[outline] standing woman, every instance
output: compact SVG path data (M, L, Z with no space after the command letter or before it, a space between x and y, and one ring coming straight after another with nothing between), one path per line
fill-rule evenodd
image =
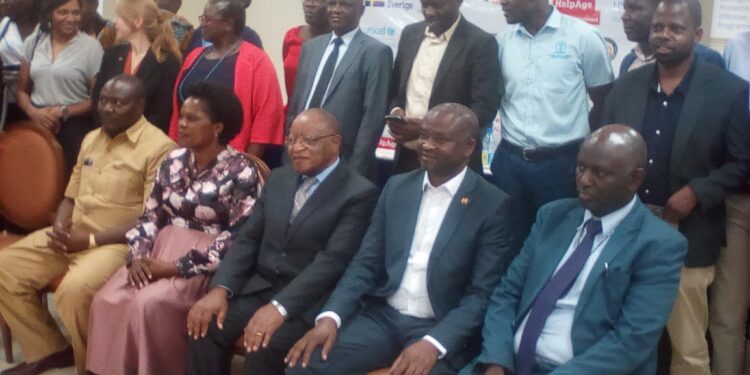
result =
M0 24L0 58L2 62L3 100L2 115L0 115L0 128L5 124L24 118L25 116L18 106L16 95L20 63L24 56L23 47L25 40L34 37L39 25L37 10L39 6L38 0L1 0L0 4L5 15Z
M92 126L90 115L93 107L90 97L90 91L101 62L103 51L97 40L78 30L81 17L81 0L43 0L40 34L24 42L24 58L21 63L18 90L18 104L31 120L55 133L62 147L68 175L75 163L81 142Z
M173 140L178 140L178 116L179 108L187 97L190 87L197 82L208 81L232 89L241 102L244 114L242 128L239 134L231 140L230 145L240 152L247 152L261 157L267 145L281 145L283 141L283 108L280 90L275 70L269 58L264 51L241 39L240 34L245 24L245 10L238 1L228 0L209 1L200 17L204 38L213 44L209 47L199 47L190 52L183 65L174 88L172 117L170 122L169 135Z
M328 21L326 0L303 0L302 2L304 15L306 24L293 27L286 32L283 42L282 51L284 73L287 98L291 98L295 82L297 67L303 44L308 40L317 36L330 32L331 28Z
M164 131L168 131L172 110L171 100L174 83L180 68L181 54L169 20L164 19L153 0L119 0L117 4L115 24L117 40L128 43L119 43L105 51L101 66L92 95L93 102L97 101L102 87L109 79L121 74L135 75L143 81L146 91L146 105L143 113L147 120Z

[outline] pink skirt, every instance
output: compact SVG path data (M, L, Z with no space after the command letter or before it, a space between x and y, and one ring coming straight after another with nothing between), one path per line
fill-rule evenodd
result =
M188 343L186 324L187 313L194 303L204 295L208 280L207 276L198 276L187 279L177 277L158 280L139 290L127 283L127 267L121 267L95 295L91 304L86 368L99 375L119 374L185 374L185 355ZM151 254L152 258L168 262L173 262L185 255L193 248L204 250L217 235L168 225L159 232Z

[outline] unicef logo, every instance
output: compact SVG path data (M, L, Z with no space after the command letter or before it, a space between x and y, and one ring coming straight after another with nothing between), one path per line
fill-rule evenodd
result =
M550 57L555 58L566 58L570 57L570 56L567 51L567 43L564 41L559 41L554 45L554 50L552 54L550 54Z

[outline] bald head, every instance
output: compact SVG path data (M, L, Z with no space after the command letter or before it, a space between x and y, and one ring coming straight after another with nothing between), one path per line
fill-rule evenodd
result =
M645 177L646 146L642 137L634 130L628 126L615 124L602 127L588 136L582 144L577 158L576 181L579 197L582 205L596 216L600 217L608 214L626 205L633 199Z
M625 162L628 166L627 170L631 171L638 168L646 168L646 145L641 135L627 125L615 124L611 124L603 127L590 134L583 143L589 144L593 147L597 147L605 150L608 156L619 159Z
M469 108L463 105L456 103L443 103L432 108L428 113L426 117L432 115L436 117L450 117L450 120L457 129L462 133L472 138L477 139L479 135L479 123L476 114Z

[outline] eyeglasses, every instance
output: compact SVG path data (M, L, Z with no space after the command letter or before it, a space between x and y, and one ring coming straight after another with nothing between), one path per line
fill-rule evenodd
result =
M211 17L204 14L198 16L199 22L202 24L206 24L215 21L222 21L223 19L224 18L216 17Z
M328 137L336 136L339 134L327 134L329 135L324 135L316 137L310 137L288 138L285 141L286 148L292 148L295 144L300 143L304 147L309 148L313 147L321 140Z

